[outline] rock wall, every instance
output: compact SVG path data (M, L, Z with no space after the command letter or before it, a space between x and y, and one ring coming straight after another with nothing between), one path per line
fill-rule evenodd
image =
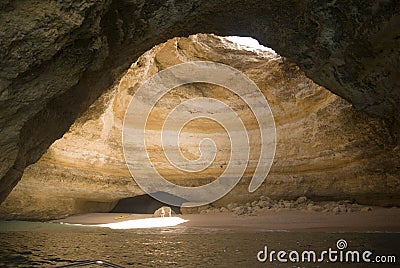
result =
M199 32L227 35L253 36L279 53L297 63L311 79L351 102L357 109L386 120L391 133L398 144L400 130L399 111L399 66L400 6L397 0L336 1L292 0L276 1L266 0L238 1L234 0L190 1L98 0L60 1L2 0L0 4L0 160L0 202L2 202L21 177L25 167L37 161L50 145L64 134L75 120L108 88L112 85L137 57L150 48L175 36L186 36Z
M157 169L171 181L188 186L199 186L219 177L229 160L229 139L221 126L202 119L196 120L184 127L181 149L188 158L195 158L199 156L198 146L199 138L210 137L216 141L218 152L216 159L211 167L200 173L187 173L176 170L167 161L157 140L166 115L180 102L199 96L212 97L222 100L241 115L249 132L251 143L251 160L243 178L233 191L217 202L217 206L233 203L243 203L257 199L262 195L278 199L295 199L300 196L305 196L318 200L353 199L360 203L379 205L400 205L399 195L400 189L399 152L385 123L379 119L373 119L355 109L351 104L308 79L296 64L271 52L246 48L214 35L199 34L184 38L175 38L155 47L141 56L128 70L117 85L105 92L82 116L78 118L67 133L53 144L38 162L27 168L21 181L0 207L0 216L8 218L55 218L78 213L96 211L109 211L118 199L143 194L130 175L125 164L122 150L121 137L124 115L133 94L143 82L157 72L175 64L197 60L206 60L224 63L240 70L256 83L267 99L273 112L277 129L277 146L275 160L270 174L259 190L251 194L247 190L249 179L254 171L259 152L259 139L254 116L243 101L228 90L215 86L199 84L174 89L160 100L153 110L147 125L148 135L146 140L150 157Z

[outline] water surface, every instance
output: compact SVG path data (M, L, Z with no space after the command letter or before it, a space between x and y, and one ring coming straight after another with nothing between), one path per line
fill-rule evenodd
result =
M105 260L126 267L276 267L400 267L398 260L397 264L313 263L281 263L277 261L262 263L257 261L257 253L267 245L269 249L280 250L295 250L299 251L308 250L322 251L330 247L336 249L336 242L340 239L345 239L348 244L348 249L357 250L372 250L374 254L399 255L400 233L381 233L299 232L240 230L224 230L218 229L173 227L149 229L113 230L107 228L71 226L52 223L9 221L11 222L0 222L0 267L56 267L86 260ZM85 266L89 267L101 267L99 266Z

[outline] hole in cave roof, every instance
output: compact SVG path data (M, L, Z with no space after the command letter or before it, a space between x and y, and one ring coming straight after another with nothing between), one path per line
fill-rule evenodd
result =
M272 49L268 47L262 45L255 39L251 37L233 36L226 36L224 38L236 44L241 46L243 49L252 51L257 50L268 51L274 54L276 54L276 52Z

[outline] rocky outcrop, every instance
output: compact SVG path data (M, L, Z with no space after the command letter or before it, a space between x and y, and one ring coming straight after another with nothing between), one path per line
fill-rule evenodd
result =
M155 211L153 215L155 217L171 217L173 213L172 209L171 208L167 206L164 206L160 208Z
M238 215L253 216L261 215L266 213L283 211L288 210L298 210L302 211L340 214L354 212L368 212L373 210L373 207L360 205L349 200L341 200L337 202L327 201L321 201L315 202L306 198L305 196L301 196L294 200L274 200L264 196L260 196L260 198L249 203L240 205L236 203L231 203L224 207L214 207L210 205L193 209L192 213L209 214L230 213Z
M216 36L200 34L184 38L175 38L146 52L129 69L118 84L107 91L76 121L62 139L56 141L38 162L27 168L21 181L0 207L0 215L4 217L25 218L52 218L84 212L97 211L109 211L119 199L143 193L131 177L126 167L122 150L121 136L125 112L134 93L144 81L159 71L179 63L197 60L207 60L224 63L240 70L255 82L266 97L273 112L277 129L277 146L274 164L267 179L258 191L252 194L247 191L249 179L253 174L260 149L258 133L253 132L257 122L244 102L229 90L215 86L201 84L174 89L161 99L155 107L148 121L149 136L146 140L150 157L160 173L173 182L188 186L199 186L217 178L223 171L229 158L229 140L221 126L199 119L184 127L181 149L188 158L195 158L199 156L198 146L199 138L209 137L216 141L218 152L216 159L212 166L202 172L196 173L181 172L169 164L157 139L166 115L180 102L196 97L213 97L225 102L243 118L252 142L251 160L243 178L233 191L214 205L221 206L231 203L244 203L252 201L263 195L276 199L294 199L305 195L314 199L348 199L363 203L382 205L400 204L398 198L400 190L399 155L386 124L381 119L373 119L355 109L351 104L308 79L295 64L272 52L259 50L253 51Z
M50 145L64 134L79 115L83 113L142 53L155 45L175 36L187 36L193 33L205 32L226 35L252 36L298 64L311 79L351 102L357 109L386 120L393 137L399 140L399 65L400 7L397 0L381 1L297 1L293 0L277 1L256 0L252 1L180 1L108 0L52 1L6 0L0 2L0 160L0 202L5 198L19 180L26 166L37 161Z

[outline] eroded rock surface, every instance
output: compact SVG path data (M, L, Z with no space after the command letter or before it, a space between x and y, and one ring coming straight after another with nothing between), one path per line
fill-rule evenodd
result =
M337 202L329 201L321 201L315 202L308 199L304 196L299 197L295 200L274 200L264 196L260 196L260 198L249 203L243 204L231 203L224 207L214 207L210 205L193 209L192 213L209 214L229 213L238 215L251 216L256 216L271 212L276 212L288 210L313 211L315 212L341 214L355 212L368 212L373 210L373 207L360 205L350 200L341 200Z
M311 79L348 100L358 109L385 119L394 138L399 140L400 124L399 117L400 24L400 6L397 0L379 1L374 0L360 1L269 1L263 0L245 1L221 0L215 1L150 1L138 0L52 1L6 0L0 2L0 160L0 202L4 200L20 178L26 166L37 161L50 145L64 134L79 115L83 113L141 54L155 45L175 36L182 36L202 32L230 35L253 36L282 55L295 61Z
M277 199L295 199L303 195L316 199L348 199L363 203L382 205L400 204L398 198L400 190L399 153L386 125L382 120L368 117L365 113L357 111L351 104L308 79L295 64L271 52L258 50L252 51L219 37L211 35L195 35L188 38L175 38L146 52L130 68L118 84L107 91L77 120L63 138L55 142L38 162L27 168L21 181L0 208L1 217L16 218L54 218L82 212L99 211L109 211L118 199L143 194L130 175L125 164L122 150L121 135L125 112L134 93L143 82L157 72L175 64L197 60L208 60L227 64L243 72L257 84L268 101L274 114L277 131L277 146L275 160L269 176L259 190L250 195L247 190L249 180L255 168L255 161L250 161L244 177L232 192L217 202L215 206L224 206L229 203L244 203L255 200L262 195ZM231 106L244 120L252 142L251 160L258 160L259 142L255 119L243 101L227 90L216 86L199 84L192 86L178 88L165 95L156 106L148 122L149 137L149 154L158 171L170 180L182 185L195 186L206 184L220 175L229 159L229 140L220 125L198 119L183 129L184 141L181 148L186 157L194 159L199 156L198 145L199 139L208 135L215 139L219 151L214 164L203 172L197 174L178 171L168 163L157 140L165 116L180 102L199 96L217 98Z

